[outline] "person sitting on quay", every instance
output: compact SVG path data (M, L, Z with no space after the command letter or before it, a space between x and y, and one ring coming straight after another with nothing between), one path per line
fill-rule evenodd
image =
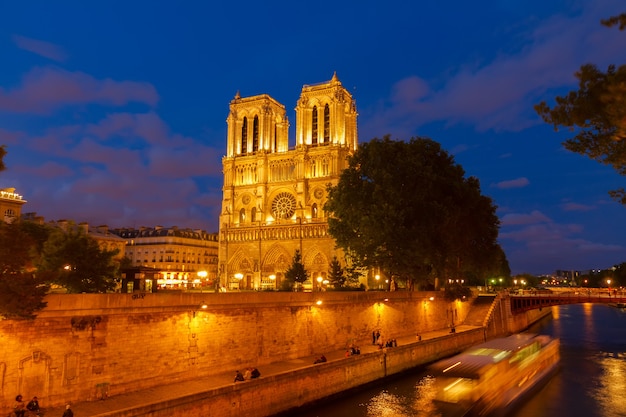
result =
M35 413L36 416L40 416L42 411L39 405L38 399L35 395L27 405L26 407L30 412Z
M255 379L260 377L261 375L260 371L256 368L252 368L250 376L251 379Z
M322 354L321 356L314 361L314 364L322 363L327 362L327 358Z
M25 405L23 401L23 397L21 394L16 396L15 400L14 409L14 413L16 417L24 417L26 412Z
M247 380L251 379L251 375L252 369L251 367L247 367L244 373L244 379Z
M234 379L234 383L245 380L243 374L238 370L237 369L236 374Z

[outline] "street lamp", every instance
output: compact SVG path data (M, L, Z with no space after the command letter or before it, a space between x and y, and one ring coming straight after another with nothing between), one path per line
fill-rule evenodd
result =
M241 289L241 281L243 278L243 274L241 273L237 273L233 276L238 280L238 289Z
M322 291L322 284L323 278L322 276L318 276L317 278L318 286L318 291Z
M197 272L197 274L199 278L200 284L200 289L202 292L202 287L204 286L205 282L204 282L208 274L206 270L201 270Z
M380 279L380 275L378 274L375 275L376 284L376 288L379 289L380 289L380 282L379 284Z

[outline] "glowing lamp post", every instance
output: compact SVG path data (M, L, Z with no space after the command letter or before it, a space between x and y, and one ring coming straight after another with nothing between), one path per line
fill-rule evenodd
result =
M208 274L206 270L202 270L197 272L197 277L198 275L200 283L199 281L201 291L202 291L202 287L204 286L206 282L205 281Z
M237 281L238 290L239 289L241 289L241 282L243 278L243 274L241 273L236 273L234 276Z
M270 275L269 276L270 281L271 279L273 289L276 289L276 275L272 274Z
M322 291L322 284L323 278L322 276L318 276L317 278L318 286L318 291Z

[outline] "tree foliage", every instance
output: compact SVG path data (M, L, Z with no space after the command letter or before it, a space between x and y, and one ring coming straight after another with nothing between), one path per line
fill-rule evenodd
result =
M502 251L496 241L500 222L495 213L496 208L490 198L481 195L478 179L472 177L464 178L465 172L438 143L426 138L412 138L409 142L395 141L386 136L360 145L349 161L349 167L343 171L337 185L328 189L329 198L324 208L329 214L329 232L336 240L338 246L355 258L357 263L370 268L379 266L391 279L403 282L412 290L414 281L425 287L432 285L433 278L458 278L469 273L481 275L494 268Z
M466 301L470 300L472 296L472 292L470 287L461 284L456 282L445 284L444 294L444 298L449 301L453 301L457 300Z
M287 281L292 283L296 283L296 287L300 284L304 283L309 277L309 273L302 262L302 257L300 251L296 250L294 255L292 264L289 267L285 273L285 277Z
M69 225L66 230L58 229L54 230L44 245L42 258L39 268L40 272L45 275L48 280L64 287L69 293L100 293L112 290L116 284L115 279L117 275L117 266L113 259L119 251L117 249L111 251L100 248L97 241L86 234L82 228Z
M330 284L336 289L343 288L346 283L345 271L342 266L337 257L335 256L330 263L328 279Z
M4 171L6 168L5 164L4 163L4 156L7 154L5 145L0 145L0 172Z
M622 176L626 175L626 65L616 66L611 64L605 73L592 64L585 64L574 74L578 80L578 90L570 91L567 95L555 98L556 104L551 108L544 100L534 108L545 122L552 124L557 131L560 126L576 134L567 140L563 144L566 149L588 157L593 160L612 167ZM620 30L626 29L626 13L601 21L608 27L619 25ZM614 199L626 205L626 194L623 188L608 192Z
M47 306L43 299L48 290L48 285L34 273L33 260L37 255L36 246L36 240L26 231L23 222L13 222L9 224L0 221L0 316L10 319L31 319L35 317L36 312Z

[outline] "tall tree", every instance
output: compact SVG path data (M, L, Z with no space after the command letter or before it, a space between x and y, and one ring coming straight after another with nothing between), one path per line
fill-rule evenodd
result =
M337 185L328 189L328 200L324 208L329 214L329 233L335 238L338 245L357 259L358 263L370 267L378 266L394 281L402 281L411 290L415 282L424 287L432 286L436 277L444 279L451 277L458 278L469 271L480 273L492 268L498 254L499 247L496 241L500 222L495 213L496 208L491 199L481 195L478 179L464 177L465 172L437 142L426 138L413 138L408 142L394 141L387 136L360 145L349 161L349 167L343 171Z
M330 284L336 289L343 288L346 282L345 272L341 264L336 256L334 256L330 264L329 271L328 279Z
M112 290L116 286L117 266L113 259L119 251L116 249L111 251L100 248L97 241L86 234L82 228L69 224L66 230L58 229L54 230L44 245L42 260L39 266L40 271L46 275L47 279L64 287L71 293L100 293Z
M300 287L309 277L309 273L302 262L302 257L299 250L296 250L294 255L292 264L289 267L285 273L285 277L288 281L296 284L296 288Z
M0 221L0 316L10 319L31 319L36 316L36 312L45 307L47 303L43 301L49 287L41 278L34 273L33 260L36 255L36 241L28 233L23 230L23 222L13 222L9 224Z
M610 65L605 73L592 64L584 64L575 75L579 82L577 91L571 91L565 96L555 98L556 104L551 108L544 100L534 108L545 122L552 124L557 131L561 127L577 133L562 144L568 150L588 157L603 164L611 166L622 176L626 175L626 65ZM619 30L626 29L626 13L601 21L602 24L609 27L619 24ZM626 193L624 188L608 191L612 198L626 205Z

